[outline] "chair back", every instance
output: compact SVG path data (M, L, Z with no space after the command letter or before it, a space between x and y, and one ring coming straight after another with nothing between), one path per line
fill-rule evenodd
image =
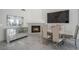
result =
M75 31L73 38L76 39L77 39L78 32L79 30L79 25L77 25Z
M47 39L47 34L48 28L47 30L47 25L44 25L42 29L42 37Z
M52 41L55 42L59 42L60 38L59 40L59 35L61 30L61 26L59 25L55 25L57 26L53 26L52 29L53 37Z

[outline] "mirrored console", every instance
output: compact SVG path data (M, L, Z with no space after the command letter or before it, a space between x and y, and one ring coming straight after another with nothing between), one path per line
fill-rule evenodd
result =
M6 31L6 35L7 41L8 42L21 38L27 36L28 30L28 28L27 27L23 27L23 21L24 17L19 16L15 16L9 15L7 17L7 27L5 31Z
M28 36L27 34L28 32L28 28L26 27L22 27L20 28L7 28L6 31L7 42L9 42L20 38Z

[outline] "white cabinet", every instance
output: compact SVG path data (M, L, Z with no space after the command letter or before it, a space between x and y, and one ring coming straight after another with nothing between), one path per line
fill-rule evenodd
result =
M28 36L28 30L27 29L29 28L24 28L20 27L22 28L7 28L6 31L6 39L8 44L9 42L23 37Z
M0 41L3 41L5 37L4 36L4 29L0 27Z

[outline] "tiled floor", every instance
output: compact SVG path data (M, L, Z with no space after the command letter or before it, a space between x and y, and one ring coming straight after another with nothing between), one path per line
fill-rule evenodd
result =
M75 41L69 40L65 40L65 42L64 46L60 47L55 47L53 43L50 41L48 41L48 44L44 43L44 40L38 35L29 35L28 37L21 39L15 41L8 44L4 42L0 43L0 50L74 50L75 49L74 42ZM77 43L79 46L78 40Z

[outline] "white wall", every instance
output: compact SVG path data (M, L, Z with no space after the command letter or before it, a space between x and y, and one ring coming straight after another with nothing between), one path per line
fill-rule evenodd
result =
M69 18L69 23L67 24L62 23L64 24L60 24L64 26L64 31L70 34L74 34L75 28L76 24L77 26L78 18L78 10L76 9L70 9ZM62 11L66 9L45 9L43 10L42 11L43 19L47 24L47 13L53 12ZM48 24L49 27L54 24Z
M7 15L21 16L24 17L24 21L23 19L24 23L23 26L26 27L28 27L28 23L43 23L45 21L42 21L42 13L41 9L26 9L26 11L21 11L21 9L0 9L0 41L4 40L4 36L3 32L5 32L1 29L4 29L6 27Z
M74 34L76 26L78 23L78 10L74 9L76 10L73 9L71 11L70 9L70 13L69 17L70 15L69 21L70 19L70 23L65 25L65 31L70 33L73 34Z
M28 9L27 12L27 23L45 23L44 19L43 21L42 18L42 10L40 9Z
M0 41L4 40L6 38L4 36L5 34L3 29L6 28L7 22L6 24L7 20L7 15L22 16L24 17L24 21L26 18L25 19L26 15L24 14L27 14L23 12L23 11L15 9L10 9L12 10L8 9L0 9ZM25 25L24 23L23 25Z
M26 27L28 27L28 23L46 23L47 21L47 13L52 12L54 12L63 10L65 9L26 9L26 11L25 12L20 10L21 9L0 9L0 41L4 40L4 35L2 29L6 27L6 23L7 19L6 16L9 15L19 16L23 16L24 18L24 22L23 26ZM72 34L74 33L75 27L78 21L78 10L74 9L71 9L70 12L70 23L68 24L62 24L64 27L65 32L68 32ZM51 24L50 23L50 25L51 25ZM2 32L2 33L1 34L1 32Z
M41 9L26 9L26 11L21 11L21 9L0 9L0 17L1 21L0 19L0 25L3 25L5 28L6 24L7 18L6 20L7 15L21 16L24 17L24 21L23 19L24 23L23 26L28 26L27 22L28 23L44 23L44 21L42 19L42 13Z
M24 12L18 9L1 9L0 12L0 20L1 18L0 22L1 20L0 24L4 26L5 27L6 26L7 16L8 15L21 16L25 17L24 18L25 21L26 19L26 11ZM25 25L25 24L24 23L24 25Z

